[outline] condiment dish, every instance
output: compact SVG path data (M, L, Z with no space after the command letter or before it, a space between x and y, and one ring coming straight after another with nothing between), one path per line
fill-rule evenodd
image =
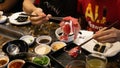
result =
M22 67L25 63L25 61L21 59L14 59L16 60L12 60L8 65L7 68L22 68Z
M27 35L23 36L19 39L24 41L30 46L34 43L35 37L34 37L30 35Z
M59 41L55 41L57 42L53 42L51 45L52 51L56 51L66 46L67 44L65 42Z
M45 66L45 67L49 65L50 62L50 58L48 56L44 55L40 57L33 57L33 58L32 62L37 64L41 66Z
M39 44L50 44L52 40L53 39L49 36L47 35L44 35L40 36L36 38L36 42Z
M43 55L45 55L51 52L51 47L49 45L45 44L41 44L37 46L36 46L34 50L36 54Z
M5 68L9 62L9 57L7 56L0 56L0 68Z

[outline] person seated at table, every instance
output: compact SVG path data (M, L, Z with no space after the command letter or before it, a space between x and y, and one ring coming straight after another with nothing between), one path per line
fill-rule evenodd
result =
M76 0L77 2L77 6L73 6L77 8L71 9L73 8L69 5L75 5L75 2L74 4L70 4L66 2L64 6L62 7L57 7L57 5L59 5L63 4L65 0L60 0L60 3L59 0L37 0L37 4L40 4L37 7L34 5L32 0L24 0L23 4L23 8L25 12L30 13L28 14L39 15L36 17L30 17L30 18L32 22L32 24L40 24L47 20L49 20L49 16L50 16L49 14L53 15L51 16L56 16L55 13L56 10L56 15L58 13L57 17L58 16L63 16L60 13L66 14L66 16L70 16L68 15L75 17L77 16L78 17L77 15L79 15L79 17L84 18L86 22L80 22L82 28L84 24L84 27L88 30L90 30L96 32L94 36L95 39L101 42L113 42L120 41L120 29L119 31L120 27L119 28L120 24L120 5L119 7L120 1L118 0L106 0L108 1L102 0ZM70 7L67 9L70 9L74 11L74 12L67 15L66 13L69 12L67 13L71 12L70 10L65 13L62 10L65 6L66 5ZM106 30L105 31L106 27L107 27L111 24L116 22L117 20L118 22L118 23L112 26L114 27ZM79 14L76 13L78 12ZM38 3L39 2L41 3ZM61 12L60 10L61 9Z
M9 0L0 0L0 11L9 12L15 12L22 11L22 6L23 0L11 0L13 1Z
M73 16L73 17L77 16L77 10L74 9L77 9L77 0L34 0L36 1L30 0L24 0L23 5L23 10L28 13L30 14L37 15L39 16L37 17L31 17L31 20L33 24L37 24L41 22L38 21L41 21L42 23L42 21L47 19L48 21L48 17L51 16L48 14L51 14L53 16L60 16L58 17L62 16L60 17L69 16ZM67 2L68 5L66 5Z

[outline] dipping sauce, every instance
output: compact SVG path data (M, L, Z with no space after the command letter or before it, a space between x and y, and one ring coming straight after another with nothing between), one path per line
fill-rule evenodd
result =
M22 68L23 62L16 62L12 63L9 67L10 68Z
M35 47L35 53L40 55L44 55L49 53L51 51L51 47L49 45L43 44L41 44Z
M92 59L88 61L86 67L87 68L105 68L106 66L105 67L105 62L103 60L97 59Z
M65 46L67 45L65 43L60 41L56 41L57 42L53 42L51 45L53 51L56 51L64 47Z
M9 61L9 58L6 56L0 56L0 68L5 68L5 65L6 67Z
M36 38L37 45L38 44L50 44L52 40L53 39L49 36L47 35L43 35Z
M24 60L16 60L18 59L12 61L8 64L8 68L22 68L22 67L25 62Z
M42 39L38 42L41 43L46 43L50 41L47 39Z
M3 59L1 59L0 62L0 66L1 66L7 63L7 60Z

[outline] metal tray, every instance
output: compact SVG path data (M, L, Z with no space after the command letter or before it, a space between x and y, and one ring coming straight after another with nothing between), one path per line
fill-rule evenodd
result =
M62 68L65 68L66 65L73 60L79 59L80 60L84 60L85 59L85 55L84 54L80 54L75 58L72 57L68 55L68 53L64 51L64 48L63 48L59 50L50 54L50 57L54 59L56 61L64 67ZM77 46L77 45L71 42L72 43L68 43L66 47L67 52L68 51L72 48L76 46Z
M0 35L7 38L12 39L17 39L19 38L24 34L20 32L9 28L3 25L0 25Z

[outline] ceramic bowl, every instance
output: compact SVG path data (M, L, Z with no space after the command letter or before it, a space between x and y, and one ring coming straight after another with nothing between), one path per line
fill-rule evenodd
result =
M51 45L52 51L56 51L66 46L67 44L61 41L55 41L57 42L53 42Z
M48 66L50 62L50 58L48 56L44 55L40 57L33 57L32 62L37 64L41 66L45 66L44 67ZM42 62L42 63L41 64L41 62Z
M41 44L37 46L36 46L34 50L36 54L43 55L45 55L51 52L51 47L49 45L45 44Z
M19 39L24 41L30 46L34 43L35 39L36 38L30 35L27 35L23 36Z
M0 56L0 68L5 68L9 62L9 57L7 56Z
M25 61L21 59L14 59L16 60L12 60L8 65L7 68L22 68L22 67L25 63Z
M28 52L28 47L27 43L21 40L11 40L13 41L9 41L4 44L3 43L2 51L6 53L7 55L12 56L20 52Z
M49 36L47 35L43 35L36 38L37 45L38 44L50 44L52 40L53 39Z

